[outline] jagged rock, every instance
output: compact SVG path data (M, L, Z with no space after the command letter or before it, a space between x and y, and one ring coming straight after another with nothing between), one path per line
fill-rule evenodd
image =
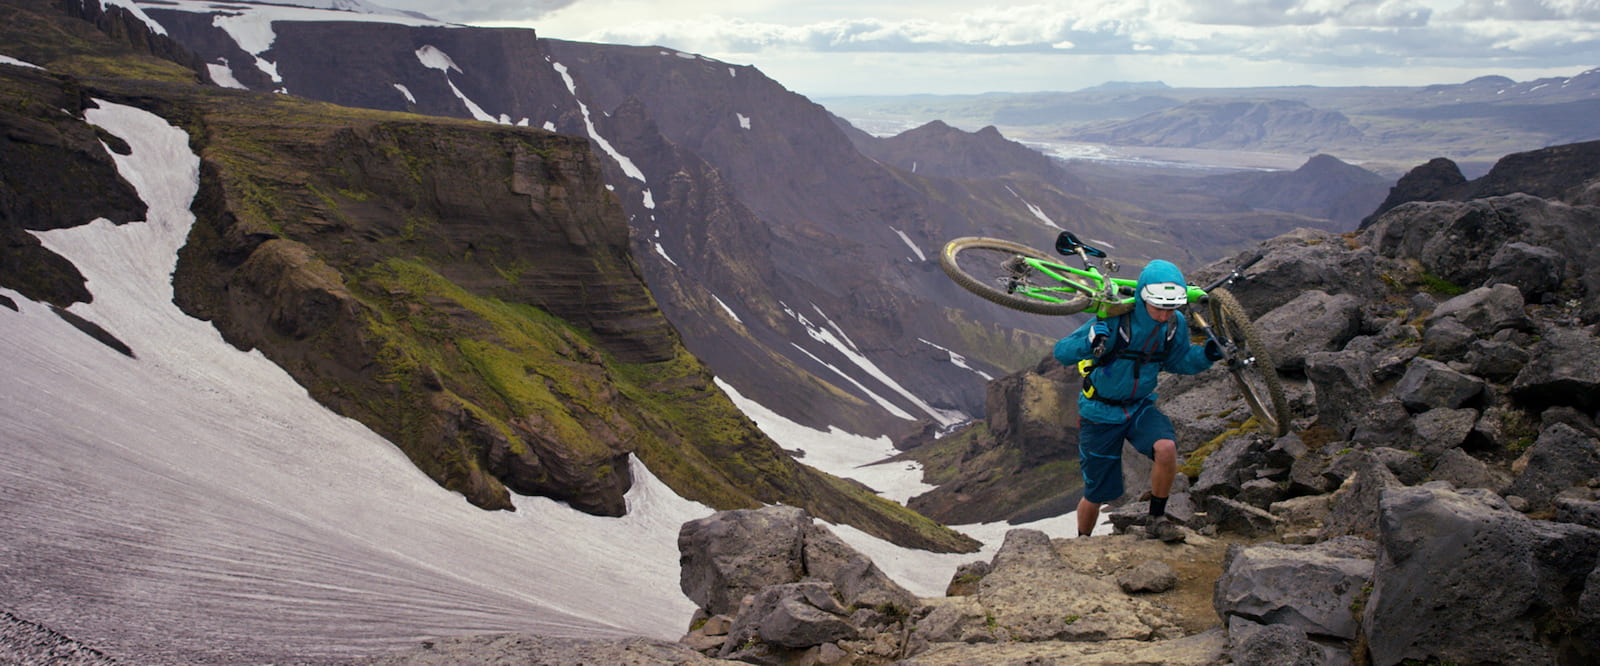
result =
M1285 496L1286 488L1281 484L1268 478L1258 478L1246 482L1240 486L1239 492L1235 498L1241 502L1264 509Z
M1378 527L1379 509L1381 498L1386 490L1404 486L1378 457L1364 451L1356 451L1343 460L1354 469L1354 473L1349 476L1332 498L1332 510L1324 525L1322 534L1325 538L1351 535L1375 539Z
M1483 462L1459 449L1450 449L1441 454L1430 475L1432 480L1447 481L1457 488L1482 488L1498 493L1510 484L1511 477L1494 469Z
M1130 527L1141 524L1147 519L1150 502L1145 500L1130 502L1114 508L1106 512L1106 516L1116 534L1126 534ZM1181 525L1192 524L1197 518L1197 509L1192 494L1188 492L1174 492L1169 498L1165 515ZM1185 478L1180 473L1178 478Z
M1387 666L1407 660L1465 663L1540 664L1560 663L1558 645L1572 633L1572 626L1557 619L1577 611L1570 591L1579 589L1600 555L1600 531L1580 526L1532 520L1511 509L1500 497L1483 490L1455 491L1437 482L1418 487L1390 489L1383 497L1378 559L1363 620L1373 665Z
M1439 408L1426 411L1416 416L1412 424L1416 435L1414 448L1429 460L1436 458L1444 452L1462 446L1480 418L1477 410L1466 408L1461 409Z
M1293 466L1294 462L1307 454L1309 449L1303 440L1293 431L1283 436L1273 440L1264 457L1264 463L1267 468L1287 471Z
M858 632L850 623L845 609L835 597L833 586L826 581L808 581L767 586L758 592L748 604L743 604L735 618L719 656L730 657L747 645L753 638L772 646L791 649L804 648L856 637Z
M1560 253L1546 247L1532 245L1522 242L1512 242L1501 247L1490 260L1489 269L1493 273L1485 287L1497 284L1508 284L1518 288L1527 302L1541 302L1544 296L1559 289L1566 273L1567 261Z
M1524 309L1525 301L1521 292L1514 286L1507 284L1498 284L1474 289L1441 303L1425 321L1430 325L1446 318L1453 318L1480 336L1487 336L1506 328L1526 329L1531 327L1531 323Z
M963 564L958 567L946 589L946 596L967 596L975 593L977 589L977 583L992 570L988 561L977 561Z
M1600 529L1600 501L1562 497L1558 497L1555 501L1555 515L1553 519L1557 522L1571 523L1593 528Z
M1590 413L1600 409L1600 339L1593 334L1580 330L1558 328L1549 331L1541 341L1530 350L1530 361L1516 377L1511 388L1513 398L1537 408L1553 405L1570 405Z
M1117 580L1119 587L1128 594L1143 593L1158 593L1170 590L1177 584L1177 575L1171 566L1158 560L1150 560L1121 574Z
M1272 354L1280 370L1298 372L1305 368L1307 355L1340 349L1359 332L1361 299L1351 294L1331 295L1321 290L1307 290L1292 300L1259 318L1255 326L1261 334L1263 343Z
M1541 429L1546 429L1558 423L1563 423L1591 437L1600 438L1600 426L1597 426L1595 420L1571 407L1565 406L1556 406L1544 410L1539 416Z
M1126 595L1112 582L1073 571L1056 554L1048 536L1036 530L1014 529L1008 532L993 561L993 571L980 581L977 599L993 616L997 629L1015 641L1071 640L1094 641L1125 639L1149 640L1156 630L1145 618L1153 622L1158 614L1146 604Z
M1270 513L1280 519L1282 528L1286 531L1296 530L1319 529L1331 511L1331 496L1326 494L1295 497L1272 503L1269 508Z
M1370 445L1411 442L1415 439L1414 422L1407 409L1397 398L1387 396L1373 403L1356 417L1356 428L1349 436L1351 441L1359 444Z
M1526 499L1535 507L1547 506L1556 495L1567 488L1584 483L1593 478L1600 477L1600 441L1564 423L1558 423L1545 429L1519 463L1525 466L1506 492Z
M1315 388L1318 424L1333 430L1338 438L1344 439L1352 433L1374 400L1373 371L1368 353L1356 351L1314 353L1305 358L1305 373Z
M1453 360L1462 357L1477 335L1473 330L1453 317L1446 317L1433 321L1424 331L1419 353L1432 358Z
M1239 616L1264 624L1284 624L1298 627L1310 634L1346 639L1356 638L1359 623L1350 610L1373 575L1375 544L1365 539L1343 537L1308 546L1276 544L1231 545L1224 562L1224 572L1215 585L1214 605L1220 618Z
M1385 349L1373 354L1371 359L1372 371L1372 381L1379 383L1387 382L1399 378L1404 372L1410 361L1420 354L1420 345L1408 345ZM1415 342L1420 336L1413 336L1410 340ZM1411 329L1414 333L1415 329L1411 327L1406 327Z
M1409 411L1420 412L1437 408L1459 408L1482 393L1485 384L1482 380L1459 372L1440 362L1424 358L1416 358L1409 366L1405 374L1394 387L1392 393Z
M1469 366L1469 373L1499 383L1511 382L1526 364L1530 357L1527 351L1517 345L1506 342L1487 340L1475 340L1470 345L1463 359Z
M1442 158L1435 158L1424 164L1413 168L1401 177L1391 189L1387 197L1372 214L1362 220L1360 228L1365 229L1372 225L1381 215L1403 204L1416 201L1435 201L1452 198L1469 183L1453 160Z
M1206 503L1208 518L1221 530L1249 537L1272 535L1277 531L1280 521L1277 517L1258 507L1225 497L1218 496L1209 498Z
M1299 626L1284 624L1270 624L1247 631L1230 631L1230 646L1228 654L1234 664L1253 666L1327 666L1328 662L1323 648L1309 639L1306 631Z
M933 598L925 600L925 605L913 616L915 620L914 639L932 643L991 643L998 640L990 617L981 603L973 596Z
M1208 498L1215 496L1231 497L1237 494L1240 485L1254 477L1254 471L1265 459L1267 441L1253 436L1246 435L1233 437L1225 441L1220 448L1209 455L1202 466L1200 476L1190 491L1203 505Z
M1290 492L1296 494L1306 494L1321 495L1337 489L1344 479L1331 469L1339 456L1333 446L1324 446L1323 448L1309 453L1296 461L1290 470Z
M1388 289L1377 277L1375 269L1378 255L1368 246L1350 251L1338 234L1309 228L1301 228L1261 243L1260 249L1266 251L1264 258L1247 270L1247 279L1228 286L1248 313L1259 317L1275 310L1307 290L1323 290L1332 293L1353 294L1363 298L1374 297ZM1238 263L1236 258L1195 271L1188 278L1202 285Z
M795 582L803 578L804 536L812 520L803 510L796 507L773 506L754 510L736 510L719 512L705 518L685 522L680 528L678 543L680 554L680 586L685 595L711 614L732 614L738 611L741 600L767 586Z
M680 585L686 595L710 615L734 613L742 599L768 586L798 582L804 578L823 580L839 593L847 606L855 607L895 608L897 613L910 611L917 602L915 596L890 579L868 558L851 548L824 526L814 524L811 517L798 507L771 506L760 509L724 511L682 524L678 540L680 555Z
M1418 454L1388 447L1376 447L1366 451L1371 455L1378 459L1396 478L1402 485L1412 485L1423 482L1427 474L1427 469L1423 464Z
M1030 465L1076 455L1076 438L1063 437L1063 433L1073 430L1076 425L1076 394L1079 388L1029 372L1021 372L998 378L987 385L986 411L989 430L997 440L1013 444L1022 451L1024 464Z

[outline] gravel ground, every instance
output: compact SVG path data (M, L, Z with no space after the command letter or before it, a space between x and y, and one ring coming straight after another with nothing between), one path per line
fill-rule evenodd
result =
M0 665L34 665L65 666L118 664L114 660L95 650L51 629L17 617L8 611L0 610Z

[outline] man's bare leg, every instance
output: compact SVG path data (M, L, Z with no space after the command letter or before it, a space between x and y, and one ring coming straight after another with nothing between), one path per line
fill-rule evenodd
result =
M1153 464L1150 478L1153 497L1169 498L1176 473L1176 448L1174 440L1168 439L1163 439L1155 442L1153 446L1154 452Z
M1097 522L1099 510L1099 504L1091 502L1084 498L1080 500L1077 509L1077 514L1078 536L1089 536Z

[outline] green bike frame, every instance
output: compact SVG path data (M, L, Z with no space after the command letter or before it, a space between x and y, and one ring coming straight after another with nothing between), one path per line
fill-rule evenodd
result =
M1057 263L1029 257L1017 257L1033 270L1052 279L1055 284L1041 285L1019 283L1011 289L1012 293L1050 303L1062 303L1082 292L1090 295L1091 305L1082 312L1102 318L1124 314L1133 308L1137 279L1107 277L1096 266L1080 269ZM1187 285L1188 301L1192 303L1205 302L1207 291L1194 285Z

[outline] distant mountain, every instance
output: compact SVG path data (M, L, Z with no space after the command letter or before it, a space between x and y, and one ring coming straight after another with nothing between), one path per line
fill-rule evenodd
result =
M1161 90L1169 89L1172 87L1161 81L1145 81L1141 82L1113 81L1080 89L1076 92L1115 92Z
M879 139L861 133L851 135L853 143L865 154L877 160L915 173L946 178L971 179L990 179L1000 176L1031 177L1071 192L1082 193L1083 184L1071 182L1070 177L1051 159L1037 151L1007 139L993 125L971 133L954 128L940 121L935 121L892 137Z
M1296 170L1273 172L1242 172L1204 177L1190 191L1203 191L1222 198L1237 201L1254 208L1276 210L1338 222L1353 228L1383 200L1390 186L1390 180L1364 169L1345 163L1330 155L1317 155Z
M1279 100L1206 99L1194 101L1133 119L1081 130L1068 135L1073 140L1117 145L1259 150L1284 147L1298 151L1315 151L1326 145L1332 145L1361 137L1363 133L1340 112L1315 109L1302 102Z
M1213 145L1241 150L1287 152L1300 155L1331 154L1396 174L1434 157L1446 156L1480 174L1502 155L1552 145L1600 139L1600 128L1591 119L1600 116L1600 68L1574 75L1518 82L1502 76L1485 76L1462 83L1410 87L1388 86L1127 89L1098 87L1072 92L994 93L976 95L827 99L830 110L848 119L869 118L876 123L922 124L936 118L966 130L995 124L1010 138L1024 142L1078 140L1087 135L1114 145L1189 145L1197 139L1192 133L1199 118L1211 115L1191 106L1187 112L1162 114L1183 105L1219 99L1301 103L1318 113L1341 113L1355 133L1339 130L1327 135L1307 134L1307 126L1293 124L1260 134L1239 133Z

